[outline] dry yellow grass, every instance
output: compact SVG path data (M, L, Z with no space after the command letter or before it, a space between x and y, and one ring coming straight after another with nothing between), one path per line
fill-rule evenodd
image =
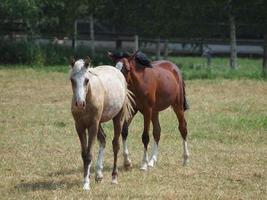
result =
M132 171L125 171L122 167L122 155L119 160L119 185L111 185L111 172L113 156L111 148L112 126L110 122L104 125L107 136L107 145L105 156L104 180L99 184L92 179L91 192L82 192L82 161L80 157L80 148L70 111L71 90L67 75L62 73L35 71L31 69L0 69L0 76L0 159L0 199L266 199L267 169L267 82L248 80L201 80L187 81L187 92L191 108L186 115L188 123L189 133L190 162L188 167L182 167L182 145L176 118L170 108L160 114L162 130L158 162L155 168L146 172L139 171L139 167L143 151L141 139L142 125L142 119L140 115L135 118L132 124L128 141L133 167ZM98 148L95 144L95 153Z

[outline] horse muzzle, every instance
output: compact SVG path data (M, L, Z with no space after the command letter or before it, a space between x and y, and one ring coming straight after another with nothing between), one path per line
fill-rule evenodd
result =
M80 109L85 109L86 104L85 101L75 101L75 106Z

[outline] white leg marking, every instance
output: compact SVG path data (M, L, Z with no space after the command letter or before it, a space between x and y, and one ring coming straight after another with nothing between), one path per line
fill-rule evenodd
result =
M91 162L88 167L88 170L86 176L84 178L84 184L83 189L85 190L89 190L90 188L90 178L89 180L90 175L90 172Z
M154 140L154 143L152 149L152 154L150 160L148 164L149 167L153 167L157 160L158 146L156 142Z
M112 176L112 182L110 183L114 184L118 184L118 181L117 176Z
M183 165L186 166L188 164L189 160L189 153L188 148L187 141L183 140L183 156L184 160L183 161Z
M144 147L144 153L142 162L141 167L141 168L139 169L144 170L146 171L148 167L148 154L146 149Z
M102 172L103 168L104 152L104 147L103 145L99 143L99 149L98 156L96 164L96 181L101 180L103 178L103 174Z
M124 162L124 166L131 167L131 160L129 158L129 153L127 144L126 140L123 140L123 150Z

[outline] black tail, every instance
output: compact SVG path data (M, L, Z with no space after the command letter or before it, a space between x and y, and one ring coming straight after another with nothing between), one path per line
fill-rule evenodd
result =
M183 80L183 89L184 101L183 108L184 106L184 111L188 110L189 109L189 105L187 101L185 89L185 84Z

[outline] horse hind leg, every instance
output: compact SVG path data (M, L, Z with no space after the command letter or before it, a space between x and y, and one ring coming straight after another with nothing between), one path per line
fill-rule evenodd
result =
M119 139L122 130L123 122L123 112L121 111L118 115L113 118L114 132L114 136L112 141L114 157L114 161L112 173L112 182L113 184L117 184L118 182L117 177L118 179L117 159L117 156L120 148Z
M157 161L158 148L160 137L161 129L159 121L159 116L158 114L160 113L156 112L158 113L153 113L152 117L153 131L154 143L152 149L152 153L149 161L148 164L149 167L153 167Z
M179 130L183 139L183 166L186 166L188 164L189 160L189 154L187 140L187 123L184 116L184 111L182 106L178 106L176 105L172 107L178 119L179 123Z
M96 176L95 178L96 182L101 182L103 178L103 174L102 172L103 168L104 152L105 147L106 143L106 136L103 129L102 128L100 124L100 126L97 134L97 138L99 142L99 149L98 156L96 164Z
M132 115L132 116L128 121L124 121L121 135L122 135L123 150L124 164L124 168L126 169L130 169L132 167L132 163L129 157L129 154L127 142L128 132L128 128L134 116L137 112L136 110Z

